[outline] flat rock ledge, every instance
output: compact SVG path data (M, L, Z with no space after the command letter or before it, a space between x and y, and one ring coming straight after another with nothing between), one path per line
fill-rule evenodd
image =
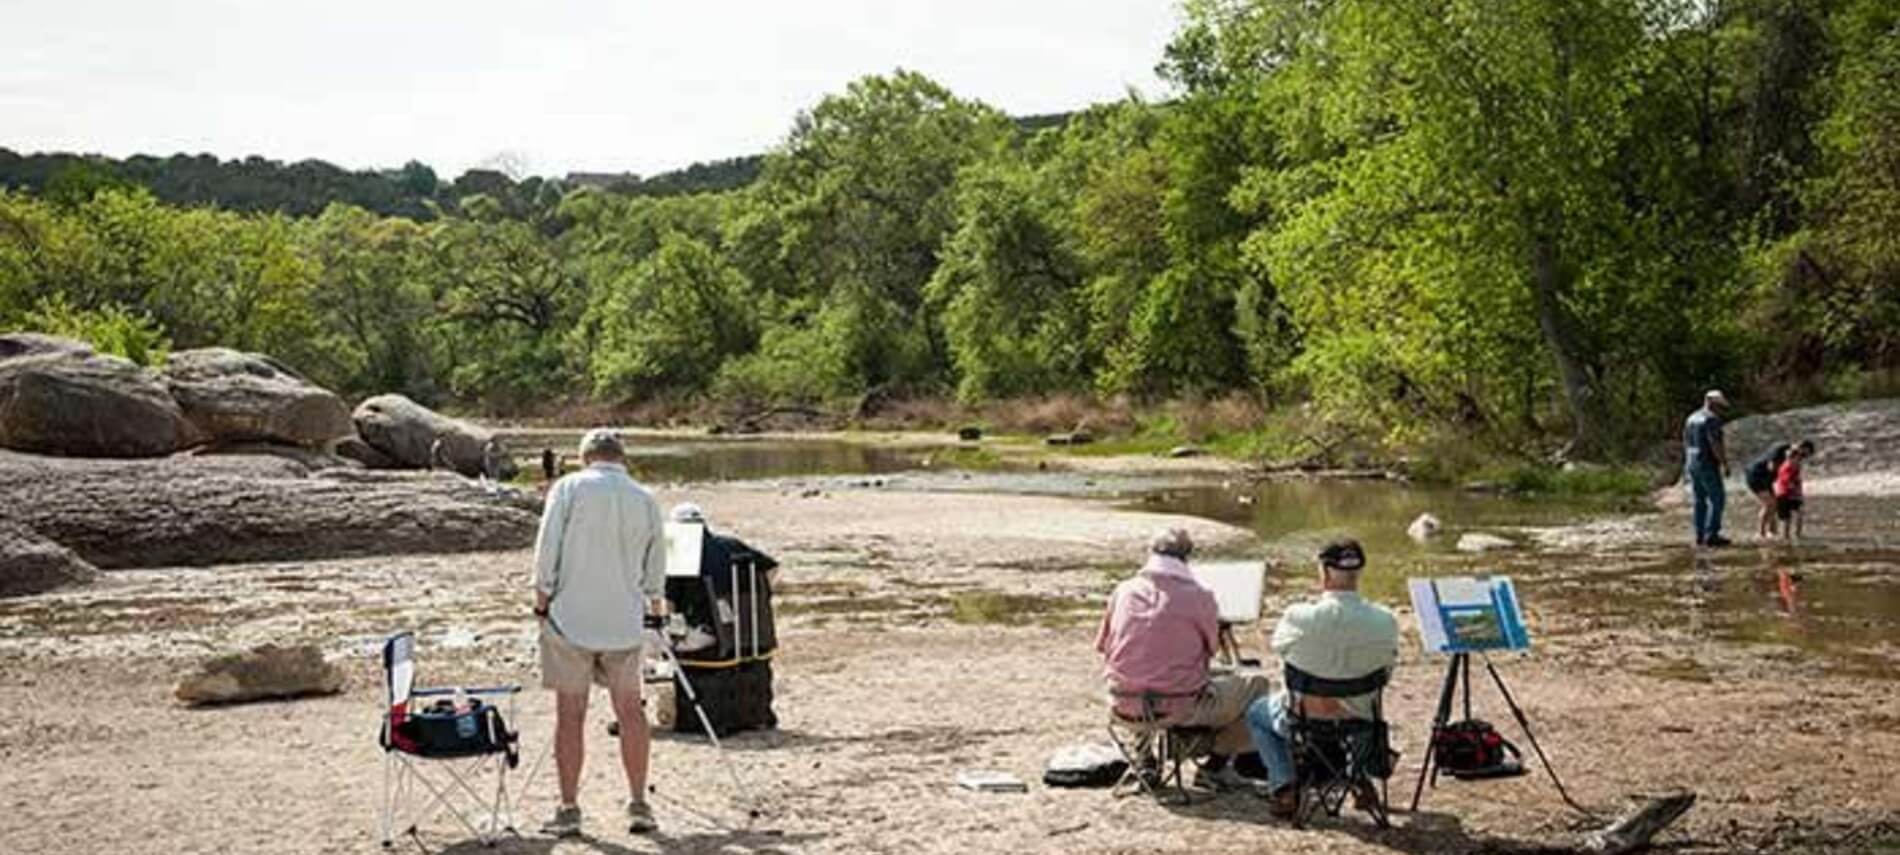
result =
M244 454L180 455L154 460L74 459L0 451L0 503L16 526L76 554L78 558L102 570L143 567L192 566L404 554L508 550L531 546L538 526L539 497L510 487L474 483L447 473L371 473L345 468L314 469L284 456Z

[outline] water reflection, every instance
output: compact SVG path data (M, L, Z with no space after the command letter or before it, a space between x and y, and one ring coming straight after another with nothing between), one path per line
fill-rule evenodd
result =
M719 482L834 474L881 475L918 469L939 447L896 448L838 440L823 440L660 436L633 434L627 437L628 466L637 478L650 483ZM568 455L568 466L576 465L572 453L582 433L578 431L511 431L503 434L516 455L534 458L536 467L543 447Z
M1900 556L1891 549L1895 526L1891 501L1835 499L1826 504L1830 539L1796 548L1777 546L1698 552L1673 543L1669 518L1657 517L1640 522L1657 533L1621 546L1584 546L1565 550L1520 549L1473 555L1454 548L1461 534L1484 531L1522 542L1530 529L1578 523L1592 517L1626 513L1627 509L1586 502L1517 499L1411 487L1397 483L1281 482L1252 487L1244 503L1236 490L1207 487L1169 491L1165 499L1136 506L1211 517L1252 529L1283 569L1275 574L1304 589L1312 551L1340 532L1360 538L1368 548L1367 594L1389 602L1403 602L1405 577L1497 572L1516 577L1529 607L1559 618L1559 631L1642 630L1692 643L1764 644L1802 651L1824 665L1875 676L1900 677L1893 665L1900 651ZM1446 523L1445 534L1421 544L1404 532L1411 520L1428 511Z

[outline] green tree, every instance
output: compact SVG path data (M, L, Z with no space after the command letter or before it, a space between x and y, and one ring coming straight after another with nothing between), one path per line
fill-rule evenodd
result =
M1038 175L1024 163L1006 160L973 165L959 178L957 224L928 288L933 303L939 306L958 379L958 395L967 402L1075 388L1087 377L1087 306L1081 286L1081 273L1058 223L1065 212L1059 194L1037 185Z
M991 108L958 99L922 75L901 70L893 75L862 78L799 117L784 146L766 158L752 210L772 222L751 222L746 231L770 236L767 248L741 237L748 278L784 289L793 299L777 321L830 340L812 354L843 360L821 373L847 386L827 391L837 394L888 384L931 384L947 375L948 362L934 318L925 310L924 289L936 269L939 251L954 222L954 180L962 167L994 156L1011 136L1010 122Z
M1324 6L1316 23L1325 38L1299 41L1304 50L1276 74L1288 134L1316 133L1319 139L1299 147L1321 154L1287 173L1256 176L1252 196L1285 213L1282 225L1254 236L1254 253L1280 284L1307 339L1306 369L1395 418L1495 421L1501 401L1537 399L1545 379L1525 372L1524 347L1542 350L1561 393L1576 455L1601 456L1619 444L1612 390L1641 385L1641 349L1656 339L1619 336L1619 319L1635 315L1649 319L1645 332L1691 329L1683 319L1690 310L1720 312L1728 308L1709 295L1689 296L1658 255L1673 200L1645 198L1621 167L1634 139L1633 110L1655 57L1639 5L1625 0L1389 3L1349 1Z
M512 219L478 220L451 218L431 226L427 232L428 259L427 274L440 315L437 321L436 362L453 394L503 409L518 409L560 394L569 376L561 337L578 316L586 297L586 283L556 245L528 222Z
M40 302L24 319L25 325L32 330L88 342L99 352L122 357L143 366L156 367L163 365L170 350L170 342L163 330L150 316L132 311L116 304L97 309L81 309L74 306L61 294Z
M598 290L576 334L585 342L595 393L618 400L639 400L670 392L693 392L705 388L728 357L751 350L757 334L743 277L707 244L681 233L664 235L658 248L616 281Z
M359 395L399 392L428 403L437 400L442 384L437 381L431 353L429 324L436 310L425 276L431 259L425 229L406 219L381 219L365 209L333 204L319 217L302 225L303 236L320 272L311 300L325 331L321 360L310 373L347 393Z

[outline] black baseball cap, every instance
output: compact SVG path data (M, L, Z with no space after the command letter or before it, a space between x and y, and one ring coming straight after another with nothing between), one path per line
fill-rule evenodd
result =
M1365 560L1363 549L1357 539L1343 538L1328 543L1319 553L1318 558L1321 564L1332 569L1344 571L1356 571L1364 568Z

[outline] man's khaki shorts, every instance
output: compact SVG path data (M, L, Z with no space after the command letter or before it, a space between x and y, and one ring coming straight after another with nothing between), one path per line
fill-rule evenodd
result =
M576 646L555 632L543 620L540 630L539 642L543 687L566 694L585 694L593 684L605 687L611 692L630 691L638 695L642 682L642 649L638 646L624 650L596 651Z

